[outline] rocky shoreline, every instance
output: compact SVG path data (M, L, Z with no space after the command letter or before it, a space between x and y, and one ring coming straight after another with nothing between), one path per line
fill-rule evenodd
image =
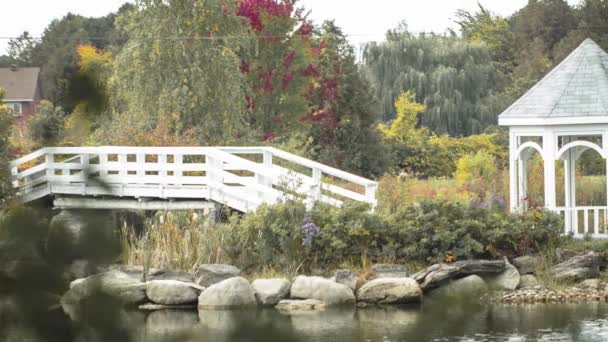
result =
M554 304L561 303L578 303L601 302L608 302L608 292L604 290L583 289L576 287L567 288L559 290L555 289L547 289L539 286L534 288L530 288L520 289L516 291L502 294L493 299L495 302L503 304L533 304L550 303Z
M153 310L185 308L197 308L201 310L220 310L253 307L274 307L282 313L322 310L335 306L356 306L408 304L422 303L425 298L435 298L441 295L459 296L506 304L608 302L607 284L599 279L604 257L592 252L573 256L551 268L550 273L553 279L572 282L573 286L559 289L548 289L539 284L535 274L541 260L534 256L526 256L509 260L468 260L433 265L411 276L403 265L383 264L373 265L371 276L364 279L348 270L337 270L331 278L299 275L292 280L281 278L248 280L239 269L231 265L215 264L200 265L194 273L168 270L154 270L148 274L144 283L141 268L132 268L117 266L103 272L72 281L61 301L64 306L74 305L99 292L111 295L119 299L126 307L136 307L142 310Z

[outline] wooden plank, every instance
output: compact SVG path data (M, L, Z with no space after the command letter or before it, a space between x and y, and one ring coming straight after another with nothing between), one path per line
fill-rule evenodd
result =
M311 168L319 168L325 174L329 175L349 181L362 185L377 184L377 183L371 180L352 174L346 172L338 169L333 168L317 162L301 157L294 155L284 151L273 148L269 148L272 152L274 157L282 159L293 162L297 164Z
M322 189L327 190L341 196L348 198L352 200L363 202L368 202L368 198L367 197L363 195L331 184L323 183L322 188Z

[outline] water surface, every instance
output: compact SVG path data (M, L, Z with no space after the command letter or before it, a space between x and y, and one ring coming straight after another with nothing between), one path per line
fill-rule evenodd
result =
M379 307L356 309L349 308L333 309L321 312L284 315L273 309L263 309L247 311L200 311L168 310L153 312L148 314L134 313L142 324L136 334L139 341L216 341L220 342L251 341L384 342L419 341L576 341L593 342L608 341L608 304L550 304L517 306L497 305L471 305L460 303L436 303L422 306L404 307Z

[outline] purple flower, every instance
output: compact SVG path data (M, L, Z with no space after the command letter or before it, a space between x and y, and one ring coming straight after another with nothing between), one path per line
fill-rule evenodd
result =
M312 220L309 216L306 216L303 221L302 228L303 234L303 238L302 245L306 247L311 247L314 237L315 237L320 234L320 229Z
M498 207L504 207L506 203L505 200L496 194L492 193L491 193L482 201L480 201L476 199L471 200L471 204L477 207L485 209L489 208Z

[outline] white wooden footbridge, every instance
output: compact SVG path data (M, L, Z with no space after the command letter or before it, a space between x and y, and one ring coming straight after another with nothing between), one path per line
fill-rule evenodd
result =
M153 210L206 209L209 205L221 204L242 212L252 211L264 203L272 204L288 198L299 198L310 204L319 201L338 206L346 200L365 202L375 206L376 182L270 147L131 147L105 146L101 147L50 147L41 149L11 162L12 181L22 202L29 202L52 195L55 208L71 209L149 209Z

